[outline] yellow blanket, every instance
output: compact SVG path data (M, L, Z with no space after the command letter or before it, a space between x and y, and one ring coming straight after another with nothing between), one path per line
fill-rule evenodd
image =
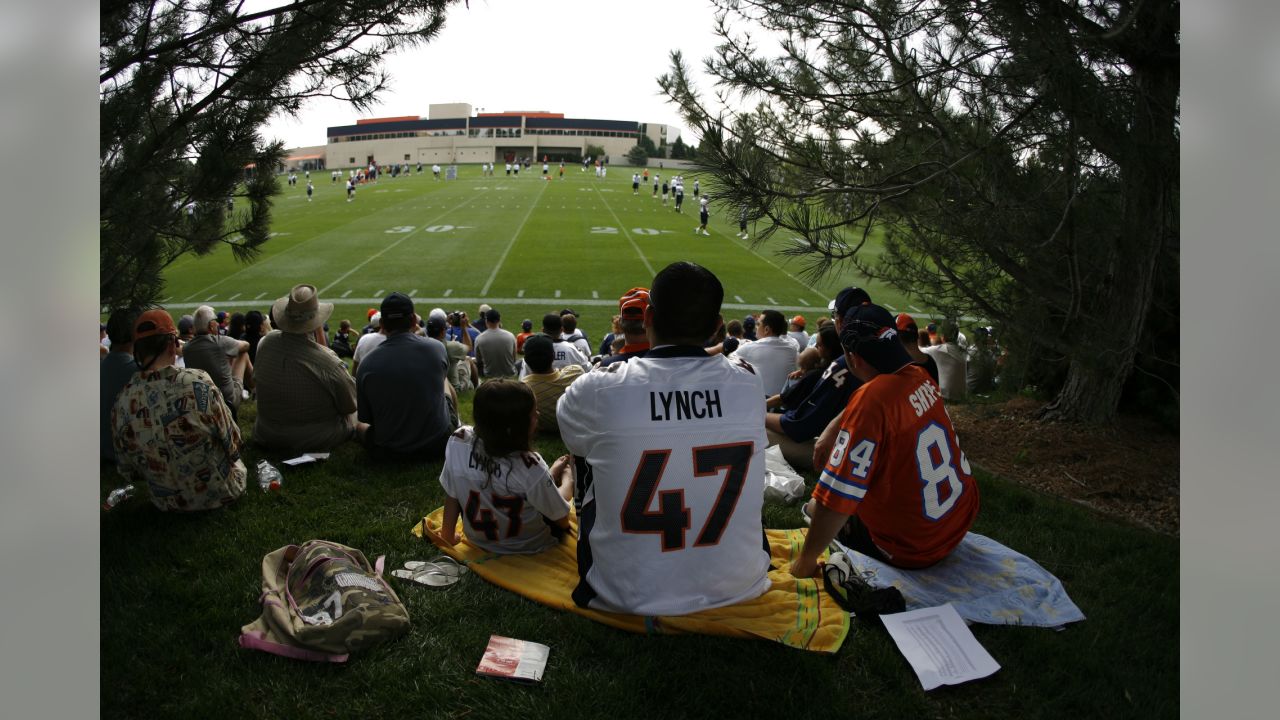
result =
M456 546L447 546L439 535L444 508L439 508L419 522L412 531L416 536L425 537L489 582L551 607L574 612L601 623L637 633L660 634L692 633L772 640L795 648L832 654L839 649L849 631L849 616L824 593L817 579L796 579L787 571L793 558L799 553L805 539L805 529L766 531L772 556L771 588L759 597L749 601L684 616L645 617L579 608L570 597L578 582L576 555L577 518L572 518L572 531L558 546L536 555L498 555L469 544L465 539ZM463 537L461 520L456 535Z

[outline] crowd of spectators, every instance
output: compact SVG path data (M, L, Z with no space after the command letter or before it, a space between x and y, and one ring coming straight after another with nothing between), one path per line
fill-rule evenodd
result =
M280 453L327 452L349 441L361 444L371 463L418 463L448 460L441 482L451 494L514 471L511 458L524 459L519 486L539 495L545 521L565 530L559 497L572 500L581 524L578 604L607 610L677 614L755 596L769 560L758 547L761 466L750 458L776 444L792 466L821 471L809 512L815 542L834 537L907 567L939 560L976 513L977 492L940 403L994 388L1002 356L989 328L978 328L970 344L952 320L921 330L911 315L892 316L859 287L844 287L815 322L771 308L724 321L723 290L712 272L691 263L674 263L654 277L652 286L625 290L595 353L572 308L545 313L538 333L526 318L518 335L504 328L501 310L482 303L473 322L466 312L434 308L422 317L410 296L394 291L368 312L362 333L344 318L329 337L333 308L311 284L298 284L263 312L226 313L204 304L176 322L164 309L113 312L101 327L101 457L149 488L152 501L161 510L206 510L234 501L246 488L237 411L245 402L257 403L251 441ZM618 593L611 563L683 549L691 510L677 511L667 498L677 493L700 514L699 547L728 543L715 569L700 560L685 592L668 586L661 596ZM923 525L899 518L920 486L896 478L887 466L910 456L944 464L912 470L926 480L926 514L934 521L958 508L949 524ZM750 511L705 520L727 501L716 483L684 485L680 478L720 474L738 486L731 501ZM549 466L531 449L535 433L558 434L572 453ZM911 395L915 416L885 409L890 385ZM458 393L475 392L476 427L464 427L458 409ZM810 577L818 548L807 545L791 570ZM540 532L530 536L517 552L542 550L551 540ZM712 575L724 577L714 600L696 599ZM919 544L901 534L903 526L922 533ZM663 501L652 505L661 481Z

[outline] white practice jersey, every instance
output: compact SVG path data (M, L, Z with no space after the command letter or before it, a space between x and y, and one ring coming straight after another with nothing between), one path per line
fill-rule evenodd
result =
M472 544L496 553L513 554L537 553L555 545L558 541L551 533L547 520L559 520L568 514L569 506L557 489L541 456L535 452L516 453L496 460L492 477L488 474L479 460L473 457L473 449L478 440L472 426L463 426L450 437L446 446L445 461L439 480L445 492L461 505L465 535Z
M552 371L559 370L569 365L578 365L585 372L590 369L590 356L579 351L572 342L564 341L556 341L553 345ZM528 375L529 371L526 363L521 362L518 378L522 379Z
M646 356L596 369L571 384L557 406L557 418L565 445L579 459L576 492L580 504L578 554L580 581L572 596L580 607L645 615L682 615L754 598L767 591L770 556L765 547L762 523L765 439L762 381L748 365L719 355L708 356L702 348L665 346L650 350Z

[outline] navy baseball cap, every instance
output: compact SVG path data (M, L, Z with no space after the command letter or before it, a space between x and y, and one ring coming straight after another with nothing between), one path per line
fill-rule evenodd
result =
M830 307L834 312L833 317L845 318L852 308L865 303L871 303L871 299L869 295L865 290L854 286L850 286L841 290L838 294Z
M414 315L414 306L412 300L407 296L398 292L393 292L382 301L380 308L381 316L381 320L396 319L404 317L410 317Z
M854 305L843 317L843 325L840 335L841 344L847 352L857 355L881 373L892 373L911 362L911 358L899 340L895 317L884 308L870 303Z
M524 319L521 325L522 329L526 332L531 332L533 325L531 319Z

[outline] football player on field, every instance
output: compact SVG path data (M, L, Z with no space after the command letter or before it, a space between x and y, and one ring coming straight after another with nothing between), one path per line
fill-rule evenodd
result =
M942 560L958 545L971 526L979 508L979 492L968 461L961 450L936 382L920 366L913 364L898 340L895 319L888 311L871 303L854 306L845 316L840 336L850 371L862 381L839 420L828 427L816 444L815 458L830 452L808 507L812 523L802 551L790 570L797 577L811 577L817 572L817 557L837 536L845 546L899 568L924 568Z
M580 607L647 615L682 615L756 598L768 589L769 554L764 543L762 516L765 442L761 379L748 363L706 353L702 345L718 328L723 286L711 271L686 261L664 267L654 278L642 318L652 346L646 355L593 370L569 386L556 409L562 440L576 459L575 501L579 507L578 569L580 580L572 596Z

